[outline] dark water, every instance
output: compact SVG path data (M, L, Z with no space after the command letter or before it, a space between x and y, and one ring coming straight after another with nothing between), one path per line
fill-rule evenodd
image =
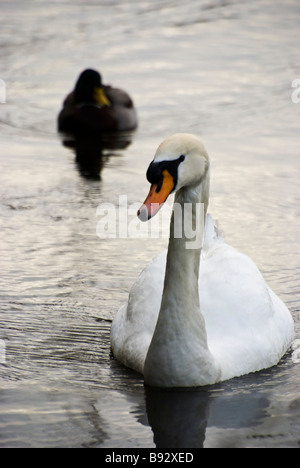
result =
M0 0L0 78L6 82L6 103L0 104L1 152L0 214L1 220L0 336L1 342L0 447L300 447L300 366L299 251L300 104L292 103L292 81L300 76L299 49L300 6L298 0L276 1L209 0L167 1L6 1ZM110 358L109 333L111 319L124 301L138 273L156 253L166 246L166 239L100 239L96 234L98 205L104 203L118 204L120 195L127 195L129 204L142 201L148 189L145 172L158 144L167 136L178 131L194 132L204 140L212 160L210 212L218 222L227 241L252 257L270 285L289 307L295 320L296 336L295 349L275 368L208 388L183 392L162 392L146 389L140 376L120 366ZM129 91L138 107L140 128L129 148L108 155L105 159L100 182L83 177L71 150L62 145L56 133L56 117L64 97L72 87L80 71L87 67L98 68L106 81Z

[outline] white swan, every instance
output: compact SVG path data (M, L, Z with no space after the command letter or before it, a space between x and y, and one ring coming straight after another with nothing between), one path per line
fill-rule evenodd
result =
M276 365L292 344L294 333L293 321L289 311L279 298L270 290L254 263L247 257L225 243L215 230L211 217L207 215L202 250L198 244L195 248L187 248L189 242L196 242L196 233L193 239L186 235L182 217L173 210L168 251L158 255L142 273L132 288L127 303L117 313L111 326L111 346L115 358L127 366L143 374L147 385L162 387L187 387L207 385ZM206 215L209 195L209 158L203 145L197 137L187 134L176 134L166 139L159 147L147 173L147 178L152 184L149 194L139 213L140 219L147 220L155 214L171 192L176 191L175 203L183 207L185 203L191 204L190 216L187 220L200 228L196 208L200 202L204 204L204 211ZM183 231L181 238L173 234ZM201 257L200 276L199 271L200 253Z

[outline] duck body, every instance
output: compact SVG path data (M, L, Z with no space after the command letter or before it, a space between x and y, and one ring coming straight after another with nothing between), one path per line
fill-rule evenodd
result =
M62 109L59 114L58 119L58 130L61 132L75 134L103 134L108 133L132 131L136 129L138 124L137 113L131 98L124 90L107 85L102 84L102 80L101 76L97 71L91 70L85 70L79 77L74 90L64 100Z
M192 387L212 384L276 365L292 344L294 333L293 321L289 310L267 285L258 269L251 259L226 243L216 230L211 215L205 215L205 224L202 247L190 250L186 249L183 239L170 238L168 251L160 254L145 268L131 289L127 304L120 308L113 321L111 332L111 343L114 356L125 365L143 374L148 385L160 387ZM202 179L198 189L192 188L192 198L185 189L179 189L175 197L175 204L196 198L203 200L206 206L208 189ZM175 221L172 216L170 232ZM181 135L185 139L190 137Z

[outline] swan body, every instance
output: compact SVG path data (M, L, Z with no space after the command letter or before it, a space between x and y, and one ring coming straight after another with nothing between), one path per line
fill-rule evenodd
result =
M65 99L61 110L58 117L58 129L60 132L69 133L77 135L88 134L100 134L104 133L132 131L136 129L138 124L136 111L132 99L124 90L107 85L102 84L102 79L100 74L96 70L87 69L82 72L78 79L74 90Z
M207 214L209 183L209 160L203 145L195 136L184 134L177 134L162 143L146 175L156 189L151 191L140 212L140 217L150 217L156 213L159 203L163 203L165 196L153 208L150 202L165 188L160 176L154 174L160 168L166 179L171 172L175 187L170 191L176 191L175 202L182 205L188 202L196 206L196 199L204 204L205 226L201 238L201 246L191 249L186 248L187 238L171 236L178 221L172 216L168 251L160 253L143 271L131 289L127 303L119 310L113 321L111 331L111 343L114 356L125 365L143 374L147 384L159 387L192 387L212 384L276 365L292 344L294 333L293 320L287 308L268 286L256 266L250 258L228 245L215 229L211 216ZM174 169L175 162L182 155L186 156ZM195 214L193 210L192 215L194 222ZM160 180L155 184L156 176Z

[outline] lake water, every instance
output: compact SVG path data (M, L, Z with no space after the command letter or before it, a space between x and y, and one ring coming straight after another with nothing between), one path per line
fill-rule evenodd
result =
M299 305L300 125L300 104L292 103L292 81L300 77L299 46L300 5L298 0L260 0L249 2L241 0L130 0L80 1L0 0L0 77L6 84L6 103L0 103L1 150L0 203L1 226L0 331L0 447L300 447L300 309ZM159 143L168 135L180 131L194 133L203 139L212 160L210 212L217 221L227 241L253 258L271 287L285 302L293 314L296 332L295 350L284 358L277 367L207 388L182 392L145 389L141 376L122 367L110 357L109 331L112 318L124 301L139 272L167 243L167 239L101 239L96 235L97 207L105 202L118 206L120 195L126 195L129 204L143 201L148 190L145 172ZM127 89L136 103L140 125L131 145L127 149L106 155L100 181L84 178L76 165L73 152L62 144L56 132L56 120L63 98L72 88L79 73L86 67L100 69L105 82Z

